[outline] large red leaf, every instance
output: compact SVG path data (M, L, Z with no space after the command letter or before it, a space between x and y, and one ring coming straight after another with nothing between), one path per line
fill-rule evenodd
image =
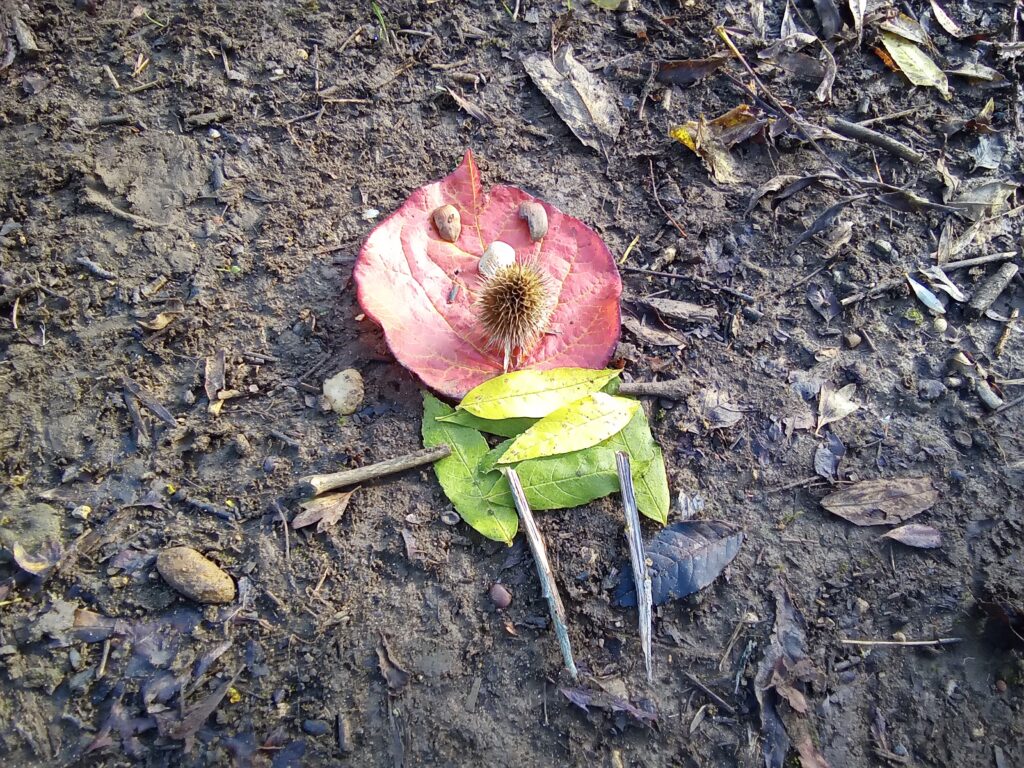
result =
M483 280L476 266L488 244L499 239L515 248L518 261L534 263L552 277L559 298L546 332L532 349L522 351L517 360L519 368L603 367L610 358L619 335L621 281L610 251L598 235L584 223L512 186L495 186L486 194L472 152L467 150L461 165L447 177L414 190L400 208L371 232L358 257L354 271L359 302L366 313L381 325L395 358L437 392L458 399L475 386L502 372L502 350L489 347L473 304ZM430 218L433 211L446 203L458 208L462 221L462 233L455 244L441 239ZM525 201L540 202L548 212L548 234L538 243L531 242L526 222L518 218L519 205Z

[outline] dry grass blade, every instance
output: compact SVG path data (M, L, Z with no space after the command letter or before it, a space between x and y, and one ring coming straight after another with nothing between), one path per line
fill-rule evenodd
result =
M573 679L577 679L579 674L573 656L567 630L565 609L558 592L547 556L545 545L529 506L520 479L514 469L508 469L506 473L516 508L520 516L536 566L542 590L542 594L547 600L554 630L560 646L566 668Z
M616 453L616 465L619 478L623 507L626 519L625 530L630 556L636 590L639 619L639 628L647 678L650 683L653 679L652 664L652 598L651 577L648 570L630 468L629 454L621 451Z

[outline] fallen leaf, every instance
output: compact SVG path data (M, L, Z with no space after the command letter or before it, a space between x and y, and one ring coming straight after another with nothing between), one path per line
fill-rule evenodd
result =
M964 191L948 204L960 210L973 221L997 215L1005 209L1007 200L1018 188L1018 184L1005 180L987 181Z
M712 306L702 306L690 302L663 298L645 298L635 300L639 303L655 311L661 317L688 323L712 323L718 320L718 310Z
M622 129L623 120L618 108L615 96L606 84L575 60L571 46L563 45L551 56L541 53L532 54L523 58L523 64L530 78L552 105L559 116L582 143L591 148L600 151L602 141L616 138Z
M947 34L956 39L963 37L963 32L957 23L953 20L936 0L930 0L931 8L935 19Z
M933 266L920 269L921 273L931 280L938 288L946 293L954 300L962 303L968 301L969 296L965 294L953 283L940 266Z
M681 142L703 160L713 179L718 183L727 184L739 181L734 162L729 152L729 148L762 132L767 120L753 112L750 106L742 104L709 121L703 115L696 121L689 121L670 129L669 136Z
M826 442L816 449L813 460L815 472L819 475L831 481L837 480L839 464L846 453L846 449L840 438L831 432L826 437Z
M508 438L516 437L535 423L538 419L528 418L486 419L476 416L464 410L457 410L447 416L439 417L439 421L449 422L490 434Z
M820 102L831 102L832 98L832 89L837 72L837 65L833 55L823 41L821 45L825 63L824 67L825 71L822 80L815 93L816 99Z
M741 407L730 402L729 396L727 392L713 388L708 388L705 392L701 402L703 419L709 429L724 429L734 427L743 417L743 411Z
M701 80L716 71L731 59L731 53L719 53L707 58L663 61L659 62L656 78L659 82L676 85L691 85Z
M839 9L833 0L813 0L814 7L822 24L822 33L823 39L828 40L835 36L843 26L843 22Z
M974 62L975 63L965 63L953 70L946 70L947 75L957 76L989 84L996 87L1004 87L1008 85L1006 77L996 70L990 67Z
M459 398L475 386L503 372L503 353L488 340L478 318L475 301L484 279L476 267L483 252L494 241L504 241L516 251L519 260L529 260L550 277L558 300L547 327L556 332L543 334L532 349L519 350L518 368L547 369L569 366L601 368L613 354L620 328L619 301L621 282L610 251L598 235L586 225L514 187L496 186L485 194L472 152L468 150L461 165L448 177L416 189L400 208L373 230L360 252L353 272L360 304L367 315L382 326L388 345L398 361L423 380L426 385L448 397ZM461 233L455 244L442 239L430 218L434 210L447 203L455 207L461 216ZM527 223L516 214L522 202L540 202L548 214L548 234L538 243L531 241Z
M689 521L677 522L661 530L645 546L651 580L651 594L654 605L661 605L671 600L683 598L710 585L737 555L744 539L744 533L736 527L721 521ZM627 607L636 605L636 592L631 567L622 568L619 582L615 588L613 598L616 604Z
M942 536L940 532L931 526L910 523L893 529L882 535L882 538L893 540L910 547L928 549L940 548L942 544Z
M340 520L346 509L352 496L358 488L351 490L326 495L305 501L300 504L303 511L294 517L291 524L293 529L299 529L317 523L317 533L322 533Z
M485 419L493 420L527 418L541 418L587 395L600 390L611 381L619 376L620 371L615 369L594 370L582 368L561 368L544 371L523 370L497 376L473 388L460 402L457 409Z
M587 449L609 438L623 429L630 421L640 407L639 401L598 392L583 397L553 412L539 421L515 439L497 464L511 464L533 459Z
M748 216L765 196L779 191L789 186L801 177L791 174L781 174L772 178L757 188L750 198L743 216ZM808 184L812 182L808 180Z
M508 497L508 504L499 504L487 497L499 482L507 486L505 479L497 472L480 473L479 468L481 460L489 451L486 440L474 429L437 420L442 416L452 413L452 409L428 393L424 393L424 412L422 428L424 448L448 443L453 454L434 463L435 473L446 496L466 523L487 538L511 544L518 528L518 516Z
M559 687L559 691L565 696L568 701L589 713L589 706L613 712L623 712L629 715L641 723L651 724L657 721L657 713L649 703L645 702L641 703L651 708L635 705L623 698L604 691L597 691L586 688Z
M180 316L181 312L162 312L157 314L149 320L139 320L137 321L140 326L151 331L159 331L164 329Z
M928 509L938 501L939 494L932 486L931 479L924 477L869 480L861 481L849 487L826 496L820 502L826 510L860 526L889 525L900 523Z
M905 37L889 31L883 31L881 35L883 45L905 76L915 85L936 88L948 102L952 97L946 76L938 66L916 45Z
M848 5L854 22L854 27L858 37L858 49L863 37L863 23L867 5L867 0L847 0Z
M389 689L389 693L394 695L400 692L411 681L411 674L398 663L393 657L390 649L383 635L381 635L375 650L378 660L378 668Z
M685 341L672 333L654 328L638 319L625 314L622 319L622 325L636 337L652 346L661 347L677 347L685 345Z
M901 13L882 22L879 27L883 32L900 37L905 40L925 47L932 51L936 50L933 42L924 27L913 18L904 13Z
M806 294L806 298L813 308L826 322L830 321L841 314L842 308L837 298L831 288L825 285L813 283L808 286Z
M826 382L822 386L819 394L818 417L816 429L816 434L824 426L842 419L856 411L859 407L858 403L854 402L852 398L856 391L856 384L849 384L838 390L833 389L832 385Z
M917 298L923 304L933 313L939 315L945 314L945 307L934 293L927 288L916 281L907 273L906 279Z
M15 562L22 570L35 576L39 576L45 574L59 563L61 555L61 548L58 542L50 542L43 545L38 552L32 553L27 552L21 543L16 541L12 544L11 554Z
M483 125L488 125L493 124L494 119L476 104L468 99L463 95L447 87L443 90L445 90L460 108L474 118Z

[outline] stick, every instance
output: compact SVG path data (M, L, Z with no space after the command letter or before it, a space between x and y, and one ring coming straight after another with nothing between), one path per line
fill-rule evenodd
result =
M735 709L719 695L709 688L693 674L689 672L684 672L684 674L690 682L704 693L719 707L729 715L735 715Z
M900 277L880 282L870 289L856 293L843 299L839 302L842 307L848 306L869 297L885 292L901 285L904 283L904 278Z
M525 496L521 483L515 470L509 468L506 473L516 507L521 519L534 558L543 595L547 600L554 630L560 646L566 668L574 680L578 679L578 672L573 656L567 630L565 609L558 592L548 560L545 546Z
M647 269L638 267L625 266L621 266L619 270L651 275L672 279L680 279L689 280L705 288L716 290L723 292L751 303L756 301L756 297L731 288L715 284L695 276L674 273Z
M962 642L962 638L939 638L932 640L913 640L899 641L847 639L841 639L839 643L847 645L872 646L925 646L954 644Z
M629 454L620 450L616 455L616 463L626 521L625 532L629 548L637 598L639 629L648 682L653 682L652 661L652 597L651 578L648 570L630 468Z
M924 163L926 156L904 144L890 137L859 124L853 123L837 118L827 118L826 125L837 133L843 136L877 146L891 154L916 164Z
M654 397L662 397L678 401L682 401L692 393L690 383L683 379L670 379L662 381L638 382L625 382L621 383L618 390L619 394L641 397L649 396Z
M677 230L681 237L686 237L686 232L675 220L662 203L658 194L653 165L653 160L649 160L650 178L653 196L659 208L669 221Z
M1018 251L1009 251L957 261L948 262L938 265L945 271L982 265L999 261L1003 261L1017 256Z
M451 455L451 449L446 443L430 448L426 448L415 452L362 467L326 474L312 475L299 479L298 484L300 492L306 496L318 496L328 491L378 478L428 464Z
M999 270L986 279L976 291L968 306L968 311L978 317L984 314L998 298L1010 283L1019 270L1018 266L1014 263L1006 263L1001 266Z

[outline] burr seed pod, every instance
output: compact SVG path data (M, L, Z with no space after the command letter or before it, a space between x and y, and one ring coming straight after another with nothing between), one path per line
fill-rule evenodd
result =
M553 287L547 274L530 264L513 263L497 272L487 280L478 297L478 306L480 321L491 345L503 351L504 359L503 367L507 372L514 352L518 350L521 355L534 345L546 328L554 308L555 300Z
M432 220L442 239L451 242L456 242L461 234L461 217L457 208L450 204L446 204L434 210L432 214Z
M520 218L526 221L529 229L531 239L534 243L540 240L547 234L548 228L548 220L547 213L543 206L539 203L534 201L527 201L520 204L519 213Z
M509 245L501 241L494 241L485 250L479 261L478 270L485 279L491 279L501 270L516 263L516 257L515 250Z

